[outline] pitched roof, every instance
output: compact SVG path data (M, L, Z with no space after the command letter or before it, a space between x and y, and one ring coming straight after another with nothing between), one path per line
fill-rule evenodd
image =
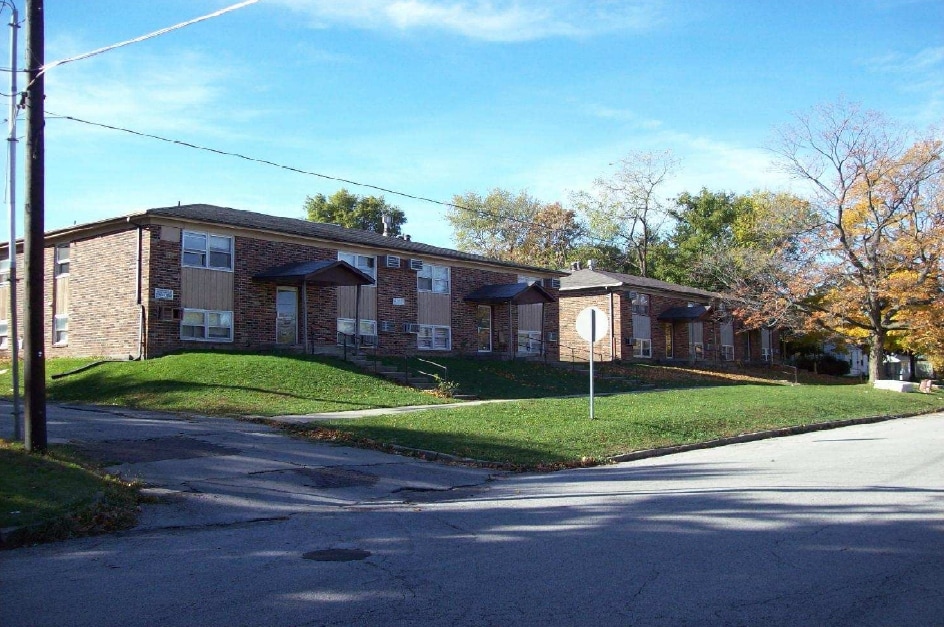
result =
M345 286L368 285L375 283L371 277L344 261L306 261L274 267L252 277L257 280L267 280L285 284L307 282L311 284L331 286Z
M243 228L254 229L326 240L342 244L351 244L382 248L420 255L427 255L450 259L476 262L518 270L549 272L559 275L565 274L555 270L495 260L479 255L378 234L371 231L347 228L332 224L313 222L307 220L277 216L230 208L204 204L188 205L149 209L138 215L173 218Z
M582 269L560 279L560 291L563 292L597 288L624 288L644 290L652 290L678 293L705 298L714 298L721 297L718 293L644 277L606 271L589 269Z
M488 285L478 288L464 297L464 301L486 304L495 304L511 302L517 304L533 304L554 302L554 298L545 290L537 284L521 283L513 284Z
M689 322L707 319L713 311L713 307L697 306L690 307L675 307L667 309L657 316L657 320L665 322Z

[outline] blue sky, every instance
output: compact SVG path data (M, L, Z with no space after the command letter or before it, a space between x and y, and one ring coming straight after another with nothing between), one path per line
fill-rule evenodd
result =
M842 97L922 128L944 122L944 3L939 0L700 0L397 0L263 0L256 4L151 40L51 69L47 75L47 111L238 153L302 169L446 201L456 194L493 188L524 189L543 201L567 203L571 191L586 190L631 151L670 149L682 162L677 174L665 188L665 196L702 188L742 192L761 187L783 189L791 184L770 167L769 138L795 112ZM55 228L178 203L209 203L299 218L306 195L334 193L341 183L50 117L47 121L46 227ZM46 61L51 62L151 32L233 4L237 0L46 0ZM421 242L452 246L451 233L441 206L385 194L408 215L405 231ZM345 185L356 194L378 193L367 188Z

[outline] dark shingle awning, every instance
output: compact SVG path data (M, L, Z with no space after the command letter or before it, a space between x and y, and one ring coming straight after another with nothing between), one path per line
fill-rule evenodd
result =
M345 286L372 285L375 281L368 275L344 261L335 261L309 261L284 265L271 268L254 276L254 280L265 281L270 281L280 284L296 284L304 282L312 285L331 286Z
M523 305L554 302L554 298L545 290L537 284L515 283L514 284L488 285L478 288L464 297L464 301L481 304L498 304L511 303Z
M674 307L666 310L658 316L658 320L664 322L688 322L701 321L707 319L713 311L711 307L699 306L689 307Z

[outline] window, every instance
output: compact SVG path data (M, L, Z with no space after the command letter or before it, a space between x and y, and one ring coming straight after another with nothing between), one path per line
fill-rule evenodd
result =
M183 266L232 271L233 267L233 238L228 236L222 236L198 232L184 231L183 236Z
M231 311L214 311L190 309L184 309L181 326L181 339L207 341L232 341L233 333L233 315Z
M70 246L68 243L63 245L56 245L54 255L54 276L57 277L68 275L70 270Z
M762 353L762 360L766 362L767 361L771 361L772 353L771 349L769 348L763 348L761 349Z
M446 266L441 266L424 263L423 268L417 272L417 287L418 291L448 294L450 293L450 268Z
M637 358L652 358L652 346L651 339L633 338L633 356Z
M525 331L519 331L517 335L518 337L518 344L517 349L518 353L537 354L541 353L541 332Z
M377 339L377 322L373 320L360 319L360 333L362 346L375 346ZM338 336L338 345L344 345L345 339L349 345L353 340L349 337L355 334L355 319L338 318L337 322Z
M722 361L734 361L734 345L721 345L721 352L720 356Z
M631 292L632 308L632 313L638 315L649 316L649 295L645 294L640 294L635 292Z
M674 358L674 350L673 325L670 323L664 323L665 348L666 358Z
M0 320L0 349L7 349L9 344L9 326L7 320Z
M537 277L519 275L517 279L517 283L525 283L530 285L537 284L541 284L541 279Z
M354 253L339 251L337 260L344 261L353 266L362 272L368 275L376 281L376 258L373 256L367 256Z
M69 316L67 315L56 315L54 318L53 331L54 339L54 345L64 345L68 344L69 320Z
M419 325L417 336L417 345L419 349L426 350L450 350L451 342L451 329L447 326Z

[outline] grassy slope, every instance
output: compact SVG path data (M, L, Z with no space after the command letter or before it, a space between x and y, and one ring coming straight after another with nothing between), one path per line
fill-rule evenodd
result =
M223 415L263 415L296 414L443 402L435 397L367 375L340 360L293 355L192 352L139 362L121 362L101 364L81 373L48 382L47 390L50 401L97 404ZM64 359L47 361L47 375L72 369L90 361ZM10 373L0 375L0 389L10 390ZM9 364L3 364L0 370L9 370Z
M583 458L598 459L635 450L702 441L748 432L848 418L929 411L944 407L944 396L894 393L874 390L867 385L817 386L734 385L722 387L669 390L596 398L594 422L589 420L587 399L550 399L483 405L326 424L326 428L336 430L346 437L387 443L524 466L579 463ZM336 437L337 433L322 434Z

